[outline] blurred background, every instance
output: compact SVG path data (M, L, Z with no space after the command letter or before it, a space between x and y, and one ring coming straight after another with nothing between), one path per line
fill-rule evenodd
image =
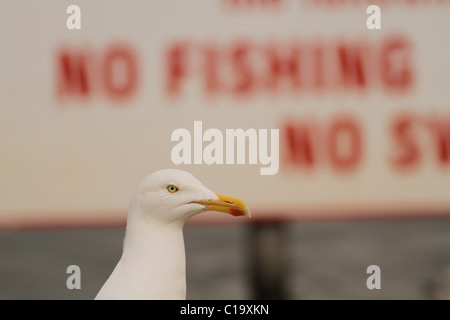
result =
M194 217L185 228L188 299L450 299L450 62L450 42L444 35L450 27L450 3L441 0L413 1L280 0L102 1L43 1L28 3L5 0L0 13L0 228L0 299L93 299L120 259L128 203L135 188L146 175L159 169L177 167L191 172L212 191L244 200L252 210L251 220L217 214L204 214ZM196 161L194 145L210 145L202 133L211 128L220 130L226 145L226 129L256 130L256 139L245 139L245 164L236 164L240 148L235 149L235 163L228 163L225 150L215 149L213 165L203 159ZM192 158L182 155L184 163L176 164L172 132L181 128L190 131ZM279 129L279 144L267 143L268 164L265 160L260 129ZM70 264L81 268L81 289L68 290L66 283ZM369 265L380 267L381 289L368 289ZM203 121L200 132L194 128L194 121ZM266 167L273 167L271 174L263 174ZM256 164L249 161L255 149ZM366 12L371 4L379 5L372 11ZM371 28L379 22L381 29Z

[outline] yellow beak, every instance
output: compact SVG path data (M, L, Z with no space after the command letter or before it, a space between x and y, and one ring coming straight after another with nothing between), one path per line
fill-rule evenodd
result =
M194 202L205 206L207 211L213 211L224 212L230 214L234 216L246 216L250 217L251 213L246 203L236 198L229 197L216 194L220 200L212 200L198 201Z

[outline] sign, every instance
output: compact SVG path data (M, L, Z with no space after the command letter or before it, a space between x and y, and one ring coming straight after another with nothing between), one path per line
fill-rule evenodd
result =
M450 45L444 33L450 29L450 4L446 1L295 1L199 0L195 1L133 2L117 1L107 4L83 1L69 9L67 3L50 1L22 4L12 1L3 4L1 12L0 109L0 228L95 226L123 224L131 195L141 180L153 171L164 168L180 168L191 172L214 192L237 197L248 203L256 220L290 219L299 220L394 217L427 217L450 214ZM198 222L234 222L243 220L214 213L206 213L193 218ZM380 9L380 28L369 29L367 6L376 4Z

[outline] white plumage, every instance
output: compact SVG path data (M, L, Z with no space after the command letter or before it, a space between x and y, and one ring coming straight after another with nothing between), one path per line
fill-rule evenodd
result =
M199 213L206 211L222 211L236 216L243 215L250 216L250 212L246 204L238 199L217 195L207 188L191 174L185 171L172 169L166 169L155 172L143 180L134 193L130 202L122 257L112 273L97 295L95 299L186 299L185 249L182 229L187 219Z

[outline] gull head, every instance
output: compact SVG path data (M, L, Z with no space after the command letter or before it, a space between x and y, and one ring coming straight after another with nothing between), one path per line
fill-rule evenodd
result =
M133 195L130 205L130 212L139 213L141 218L145 221L157 221L167 223L179 221L184 223L189 218L199 213L206 211L213 211L224 212L236 216L250 216L250 211L247 205L242 201L235 198L219 195L213 192L206 187L190 173L186 171L175 169L163 169L155 172L146 177L140 184Z

